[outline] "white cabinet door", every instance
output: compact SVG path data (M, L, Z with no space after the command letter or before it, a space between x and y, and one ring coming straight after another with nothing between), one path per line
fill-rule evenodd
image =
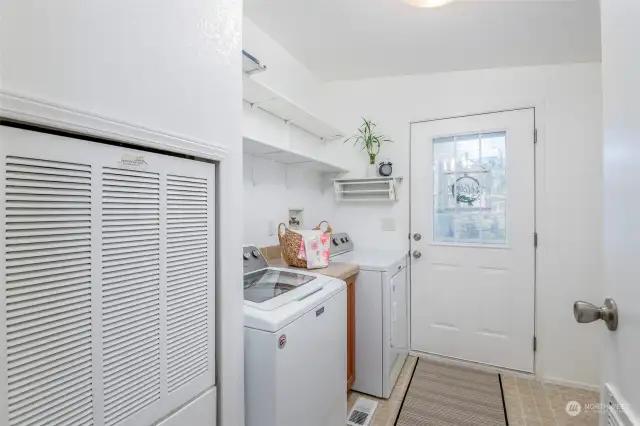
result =
M0 289L0 343L7 351L0 351L0 424L12 426L38 424L83 424L137 426L153 424L214 385L214 276L214 165L132 149L2 126L0 130L0 186L6 195L0 199L1 225L0 272L4 284Z
M411 344L414 351L431 353L528 372L533 371L535 232L534 199L534 113L532 109L519 110L415 123L411 127L411 250L414 255L411 267Z

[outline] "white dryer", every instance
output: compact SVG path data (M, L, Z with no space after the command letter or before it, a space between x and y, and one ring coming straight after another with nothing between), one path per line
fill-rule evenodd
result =
M409 341L407 266L407 252L395 250L361 249L355 248L348 233L333 234L331 249L331 261L359 264L360 269L355 284L355 301L356 305L355 326L355 381L352 387L353 390L382 398L389 398L409 351Z
M245 404L246 426L333 426L346 424L347 404L345 384L346 372L347 313L346 284L341 280L308 272L270 267L258 248L246 245L243 249L244 271Z

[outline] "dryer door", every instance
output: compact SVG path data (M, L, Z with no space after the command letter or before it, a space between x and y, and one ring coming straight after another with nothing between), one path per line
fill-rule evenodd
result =
M407 279L406 268L402 268L398 273L391 278L389 289L390 295L389 299L390 307L390 329L391 333L390 338L392 351L394 354L393 358L408 350L408 324ZM393 364L388 367L393 369Z

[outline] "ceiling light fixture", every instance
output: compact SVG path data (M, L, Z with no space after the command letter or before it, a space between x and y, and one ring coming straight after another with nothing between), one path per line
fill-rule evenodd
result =
M402 0L406 3L410 5L415 7L426 8L431 8L440 7L450 3L455 0Z

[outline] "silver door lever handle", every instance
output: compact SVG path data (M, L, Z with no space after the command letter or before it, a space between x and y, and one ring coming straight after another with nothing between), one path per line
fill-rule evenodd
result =
M576 301L573 307L574 317L578 323L588 323L600 320L605 321L607 328L611 331L616 331L618 324L618 310L617 305L612 298L606 298L604 306L600 307L588 302L582 301Z

